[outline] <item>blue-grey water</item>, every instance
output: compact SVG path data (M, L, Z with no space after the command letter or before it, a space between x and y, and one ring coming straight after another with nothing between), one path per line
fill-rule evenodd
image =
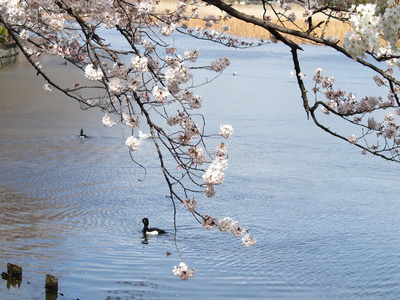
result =
M206 118L208 131L217 131L220 124L232 124L236 132L229 142L230 160L224 184L217 188L217 197L210 199L197 197L201 212L220 217L230 216L236 219L257 238L257 244L250 248L244 247L237 238L215 231L206 231L182 208L178 209L178 243L185 262L196 270L196 276L184 282L172 274L172 268L180 262L173 240L173 207L166 197L168 190L162 179L151 141L145 141L135 155L147 168L147 178L142 182L143 171L130 162L119 128L106 128L101 124L102 112L94 110L81 111L77 103L56 92L48 93L42 89L43 83L22 59L0 72L0 271L5 271L8 261L23 266L23 279L20 286L9 286L5 280L0 280L0 299L44 299L45 274L49 273L59 277L59 299L103 300L132 299L400 299L400 206L399 165L370 156L361 155L358 149L319 130L306 118L295 82L289 73L292 69L289 52L280 44L245 50L236 50L175 36L174 44L184 49L199 48L205 62L223 56L230 56L232 64L224 74L198 91L204 98L202 111ZM339 86L360 96L367 94L384 95L382 90L373 85L371 73L356 66L353 62L324 47L305 46L301 55L310 91L312 72L318 67L324 68L327 75L335 75ZM43 57L43 66L62 80L74 82L76 75L71 66L61 66L58 60ZM168 230L169 234L144 240L140 231L142 217L149 217L151 224ZM77 135L82 127L91 138L81 140ZM339 129L347 130L345 125L332 122Z

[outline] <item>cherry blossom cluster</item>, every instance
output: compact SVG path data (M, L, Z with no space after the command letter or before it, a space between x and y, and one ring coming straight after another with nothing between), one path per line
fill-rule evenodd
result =
M226 149L225 145L222 143L218 145L217 144L215 158L208 168L204 175L203 176L204 181L207 186L208 189L212 189L213 191L213 186L222 184L225 178L225 175L223 171L227 168L227 162ZM205 193L207 194L206 190Z
M115 125L116 125L116 124L107 113L106 113L104 117L102 118L102 122L105 127L111 127Z
M228 58L224 57L216 60L211 63L211 68L212 70L217 72L221 72L225 69L230 65L230 62Z
M139 115L135 114L131 115L127 113L124 113L123 116L123 120L124 120L126 125L133 129L138 129L140 124L139 121Z
M244 228L239 226L238 222L229 217L224 218L219 220L208 215L202 215L202 227L208 230L212 230L215 226L222 232L232 233L236 237L240 237L243 244L248 247L252 246L256 243L256 239L251 237L247 230Z
M199 148L197 149L193 146L188 149L188 153L190 156L192 160L192 164L196 164L199 165L203 164L206 160L206 156L204 153L202 148Z
M386 100L375 96L366 96L360 99L353 93L348 93L340 89L334 89L334 77L324 77L322 68L317 68L313 77L315 84L313 90L315 94L323 94L327 100L326 102L318 102L321 106L322 112L327 115L333 113L347 120L353 124L361 126L363 132L357 136L356 134L351 134L347 139L349 143L354 144L364 141L366 144L363 148L363 154L366 154L366 150L370 150L373 153L381 153L385 151L391 152L393 156L398 156L400 147L400 127L395 121L394 115L400 115L400 107L397 94L399 90L398 87L392 91L390 90ZM379 121L371 114L381 109L388 110L390 109L394 112L387 112L384 116L383 120ZM372 78L378 87L387 86L387 81L377 75ZM378 138L374 144L369 143L367 137L373 133ZM390 68L386 72L391 75L393 70ZM379 138L384 139L380 145Z
M400 12L400 1L396 0L388 0L386 8L383 15L377 14L377 5L369 3L351 7L352 12L349 19L354 30L347 33L343 45L346 50L351 54L353 58L361 57L365 57L367 52L371 52L378 57L385 57L388 63L394 66L400 67L399 55L400 53L398 42L399 38L400 22L399 18Z
M208 197L213 197L215 194L214 186L222 184L225 178L225 175L223 171L227 168L227 161L228 163L227 154L227 149L223 142L216 146L215 157L213 161L208 168L205 173L202 177L207 187L204 190L204 194ZM220 135L226 139L230 137L230 135L234 133L232 126L228 124L224 125L220 125Z
M351 116L357 114L370 113L381 108L387 108L395 106L395 98L393 93L389 93L387 100L382 99L381 97L367 96L358 100L356 94L339 89L334 89L333 85L335 81L334 77L324 77L322 74L323 72L321 68L317 68L313 78L315 85L313 89L314 93L322 93L328 100L325 105L320 108L325 114L329 114L330 111L336 112L345 116ZM382 80L375 78L375 81L379 86L382 82Z
M179 142L181 144L189 147L188 152L193 158L198 159L197 164L203 160L203 156L201 154L202 150L193 150L193 144L192 146L193 139L195 139L199 136L200 132L199 126L193 120L190 115L178 111L178 114L174 116L168 116L166 122L170 126L180 125L182 131L178 132L177 139Z
M185 199L183 202L184 207L191 212L194 212L196 209L198 205L198 203L193 199Z
M354 58L359 56L364 57L366 51L373 49L377 50L380 46L378 26L379 22L379 18L376 14L376 5L369 3L364 5L354 6L352 8L353 12L349 19L352 24L354 31L348 32L345 38L344 42L344 46L351 54Z
M172 271L174 275L179 277L183 280L186 280L190 278L191 277L195 276L194 269L193 269L189 267L183 262L182 262L178 265L180 266L174 266L174 268Z
M140 145L140 140L139 140L133 136L131 136L127 138L125 142L126 146L128 146L128 148L132 151L134 151L138 149Z
M381 19L380 28L382 30L384 39L390 44L391 49L398 49L398 45L400 24L399 14L400 16L400 1L396 0L387 0L387 7Z
M219 134L226 139L228 138L234 133L233 128L231 125L227 124L225 125L220 125L220 129Z

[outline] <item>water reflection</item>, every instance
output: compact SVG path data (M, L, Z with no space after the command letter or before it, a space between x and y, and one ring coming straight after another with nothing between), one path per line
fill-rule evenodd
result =
M50 247L55 243L51 240L56 237L58 239L62 237L63 226L56 226L57 222L62 222L61 213L57 210L62 210L62 204L56 204L48 198L35 198L22 193L11 190L0 186L0 233L2 244L8 247L0 247L0 253L3 257L14 250L23 251L28 254L34 254L32 250L36 247ZM32 241L23 245L18 245L18 240Z
M57 300L58 298L58 294L55 292L50 291L46 289L45 298L47 300Z
M8 65L10 64L14 64L17 60L17 55L12 55L14 56L0 57L0 71Z
M6 287L9 291L11 287L12 288L20 288L21 286L21 282L20 280L12 279L3 278L3 277L2 275L2 279L6 281Z

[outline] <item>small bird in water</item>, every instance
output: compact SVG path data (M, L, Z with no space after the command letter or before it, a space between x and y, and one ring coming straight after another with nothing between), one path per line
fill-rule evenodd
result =
M149 222L147 218L143 218L142 221L144 225L143 229L142 231L144 235L155 235L167 233L164 230L156 228L148 228Z
M87 135L83 133L83 128L82 130L81 128L79 137L82 138L87 138Z
M139 131L139 138L143 139L147 139L151 137L151 134L145 133L144 133L141 131Z

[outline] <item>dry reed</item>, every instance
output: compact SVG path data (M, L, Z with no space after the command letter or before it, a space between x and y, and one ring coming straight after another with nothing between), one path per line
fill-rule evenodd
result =
M218 24L214 24L212 28L218 31L222 31L222 27L225 25L230 27L229 34L239 37L259 39L269 39L270 35L267 30L258 26L233 18L231 18ZM349 25L331 18L327 25L323 24L313 32L315 35L320 36L322 32L322 28L326 27L324 35L326 37L335 37L342 41L347 32L352 28ZM259 18L263 17L264 9L259 5L251 5L235 4L234 8L249 15L252 15ZM292 8L296 16L296 26L290 22L285 22L285 27L293 29L307 29L307 25L302 14L304 10L298 6ZM219 9L211 6L206 6L198 8L198 13L201 16L216 15L225 15L225 13L220 11ZM176 8L177 0L165 0L160 2L158 9L160 11L167 9L173 10ZM185 22L190 28L205 27L205 21L198 19L190 19L189 21ZM317 24L322 21L326 22L327 16L319 14L313 17L313 24ZM273 15L272 10L266 13L271 17L271 21L279 25L277 17ZM297 43L309 43L296 37L290 37L291 40Z

